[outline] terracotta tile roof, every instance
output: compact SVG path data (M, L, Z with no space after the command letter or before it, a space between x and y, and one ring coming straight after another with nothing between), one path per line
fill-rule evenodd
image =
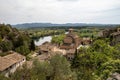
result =
M63 45L59 47L62 49L72 49L74 47L72 46Z
M43 51L48 51L54 48L56 46L52 45L44 44L46 45L43 45L39 46L39 49Z
M15 52L12 52L12 53L6 56L2 57L0 57L0 71L3 71L11 66L16 63L19 62L25 58L25 56L23 56Z
M69 54L75 54L75 49L69 49L71 50L67 50L66 53Z
M39 49L42 51L49 51L49 49L47 47L43 46Z
M72 43L73 41L71 37L67 37L64 39L64 43Z
M120 35L120 32L115 32L111 34L113 36Z
M78 35L74 33L69 33L65 36L68 36L69 38L69 36L74 38L78 38Z
M61 49L72 49L77 48L80 43L81 43L80 40L79 36L76 34L70 31L74 30L73 29L69 29L70 32L68 34L66 34L66 36L63 41L63 45L60 46Z
M48 60L50 57L50 55L46 54L42 54L36 57L36 58L40 61Z

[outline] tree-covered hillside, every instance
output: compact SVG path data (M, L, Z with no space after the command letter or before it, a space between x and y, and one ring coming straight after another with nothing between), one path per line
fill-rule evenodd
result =
M32 46L33 46L35 45L30 43L34 43L33 42L27 34L26 32L19 32L16 28L12 28L11 25L0 24L0 48L1 52L0 55L4 55L4 52L6 52L10 50L13 50L18 52L24 55L26 55L33 49L34 50Z

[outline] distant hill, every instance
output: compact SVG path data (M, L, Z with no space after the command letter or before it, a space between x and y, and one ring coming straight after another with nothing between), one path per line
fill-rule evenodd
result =
M109 24L94 24L80 23L72 23L60 24L46 23L22 23L24 24L19 24L13 25L11 26L18 28L28 28L41 27L74 27L79 26L77 27L88 26L115 26L117 25Z

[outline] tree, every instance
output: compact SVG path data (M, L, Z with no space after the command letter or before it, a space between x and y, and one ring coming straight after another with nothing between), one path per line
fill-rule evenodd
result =
M31 42L30 49L34 51L35 49L35 44L33 40Z
M63 38L64 40L65 35L60 35L58 36L54 36L52 37L52 41L50 42L55 43L59 44L59 45L63 43Z
M11 41L4 41L0 42L0 49L4 51L5 52L13 49L13 45Z
M34 80L48 80L46 79L50 78L51 73L52 75L53 70L51 65L47 62L39 62L38 60L34 60L33 65L34 65L32 69L31 68L32 74L31 79Z
M11 80L9 79L2 74L0 74L0 80Z
M23 68L16 69L18 70L14 73L10 74L10 75L9 79L12 80L31 80L31 75L32 77L31 72L31 71L28 67L27 69L27 65L25 64L21 67Z
M74 60L73 58L73 62L75 62L72 66L75 71L76 69L76 71L78 75L78 79L79 79L87 80L89 77L89 80L94 80L99 79L101 78L99 72L101 72L100 70L102 66L102 64L103 64L109 61L110 60L114 59L114 53L116 53L114 47L108 45L110 44L107 43L103 40L96 40L92 45L91 47L85 49L83 48L80 49L80 53L78 53L78 54L75 58Z
M31 46L31 40L29 36L23 32L19 32L16 28L12 28L8 23L8 25L2 24L0 24L0 49L5 52L10 50L14 50L19 52L23 54L24 52L24 56L25 55L29 54L31 47L32 46L33 46L32 49L34 49L33 42Z
M99 72L98 72L102 80L106 80L109 76L110 77L111 74L116 73L114 72L120 73L120 60L118 59L116 60L111 60L102 64L101 68L99 70Z
M22 46L21 46L15 49L15 51L21 53L21 54L26 56L27 55L30 53L29 47L24 45Z
M66 59L66 58L61 55L56 55L50 59L50 63L53 68L53 72L51 76L51 80L76 80L75 73L72 73L71 69L70 68L70 64ZM74 75L74 76L73 77L73 75Z

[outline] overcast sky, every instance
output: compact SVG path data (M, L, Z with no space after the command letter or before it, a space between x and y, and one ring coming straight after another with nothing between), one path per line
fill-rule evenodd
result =
M60 23L100 23L107 24L105 23L112 24L120 24L120 0L0 0L0 23L2 22L11 24L24 23L39 22L43 22Z

